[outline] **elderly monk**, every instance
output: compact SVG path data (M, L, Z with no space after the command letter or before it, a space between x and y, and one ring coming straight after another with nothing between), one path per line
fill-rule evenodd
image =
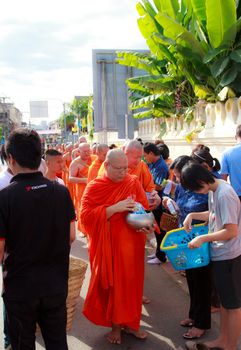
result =
M75 184L75 207L77 212L78 222L78 228L81 232L81 226L80 222L79 217L80 204L83 193L87 183L87 179L89 166L91 164L90 151L90 145L86 143L81 143L78 148L79 156L77 157L71 162L69 170L69 182Z
M97 177L99 169L105 160L107 153L109 150L109 149L108 145L104 144L98 144L96 148L96 155L97 157L90 166L89 169L88 174L88 178L87 182L89 182Z
M145 339L147 334L140 330L140 324L144 275L144 252L147 229L139 232L129 227L126 222L126 216L128 212L134 210L136 205L135 201L141 203L144 207L148 207L147 197L138 179L134 176L127 174L128 168L127 158L122 150L117 149L108 151L105 163L105 174L90 182L87 186L82 198L81 211L81 221L89 240L89 254L92 273L87 295L85 300L83 313L92 323L113 328L107 336L108 342L121 344L121 333L122 329L140 339Z
M123 150L126 155L128 162L128 173L131 175L136 175L142 186L145 192L150 192L150 210L154 209L160 204L161 200L157 193L153 179L152 175L146 163L141 160L143 153L143 148L139 141L133 140L126 142L123 148ZM99 170L98 175L100 176L104 174L104 166L102 165Z

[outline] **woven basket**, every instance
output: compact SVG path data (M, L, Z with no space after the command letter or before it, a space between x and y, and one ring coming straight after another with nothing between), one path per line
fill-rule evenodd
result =
M70 330L73 320L76 308L77 301L80 294L80 292L84 279L88 264L84 261L78 258L77 258L70 256L69 272L68 287L68 294L66 302L67 310L67 325L65 329Z
M165 212L163 212L160 221L160 227L163 231L167 232L178 228L178 219L177 217Z
M77 258L70 256L69 265L68 291L68 294L66 302L67 312L67 320L66 331L70 330L73 322L74 315L76 310L76 306L81 289L84 279L88 264L84 261L78 258ZM36 333L37 332L41 331L40 330L39 326L37 325Z

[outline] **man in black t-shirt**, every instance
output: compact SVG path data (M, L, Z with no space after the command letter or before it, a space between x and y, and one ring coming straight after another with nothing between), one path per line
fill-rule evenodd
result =
M66 301L68 285L68 271L70 244L75 239L75 214L73 205L67 188L45 178L37 170L41 160L41 144L38 134L34 131L26 129L18 129L11 133L6 145L6 150L9 166L15 176L11 179L11 184L0 192L0 261L4 261L3 282L3 297L7 313L7 319L12 349L16 350L35 349L35 337L36 323L39 324L47 350L67 350L66 330Z

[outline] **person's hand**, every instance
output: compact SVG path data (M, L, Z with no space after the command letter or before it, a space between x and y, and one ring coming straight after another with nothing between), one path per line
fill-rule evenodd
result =
M165 209L169 211L167 204L167 202L169 198L170 197L164 196L162 199L162 204Z
M195 248L199 248L204 242L204 237L200 236L197 236L188 243L188 247L191 249Z
M183 228L184 226L185 231L190 232L192 229L192 215L190 214L188 214L185 219L183 223Z
M143 228L136 231L141 232L148 234L150 234L154 233L154 225L151 226L147 228Z
M118 202L114 205L115 207L115 212L134 211L136 207L136 203L133 199L129 198L126 199Z
M161 202L161 199L158 194L157 191L153 190L150 194L149 207L150 210L153 210L158 207L158 206Z

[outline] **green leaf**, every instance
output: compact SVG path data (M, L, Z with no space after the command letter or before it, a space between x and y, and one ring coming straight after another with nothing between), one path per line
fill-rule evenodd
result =
M191 0L191 3L195 16L200 24L202 24L205 20L206 22L206 0Z
M146 0L142 0L143 4L146 9L146 10L149 14L150 15L153 17L155 17L156 13L157 13L154 8L150 2L151 1Z
M223 45L217 48L213 49L212 49L207 53L203 60L204 63L209 63L211 61L217 56L221 53L229 49L229 46L227 45Z
M195 85L194 92L195 90L195 95L200 99L206 99L213 94L213 92L205 86L201 85Z
M212 76L216 78L217 77L222 73L227 66L229 62L229 57L221 57L221 58L217 60L212 64L211 69Z
M139 113L134 113L133 116L135 119L140 119L145 118L152 117L152 110L148 109L150 110L145 111L137 112Z
M176 15L177 15L179 9L179 5L178 0L161 0L160 2L161 8L160 12L165 14L167 15L171 18L176 19Z
M211 44L215 49L221 45L226 44L230 45L234 42L236 34L236 29L235 25L236 21L236 8L234 0L207 0L206 3L207 28L209 39Z
M160 4L161 0L153 0L154 3L158 11L162 10L161 9L161 2Z
M233 51L230 56L230 58L234 61L238 63L241 63L241 49L239 50Z
M138 12L139 15L142 16L146 14L146 10L145 9L141 3L137 3L136 8Z
M165 36L171 38L171 39L176 41L182 45L193 49L193 51L197 53L202 56L204 56L204 52L200 44L193 34L176 21L164 14L160 13L158 13L155 18L156 18L157 22L163 27Z
M221 87L222 86L226 86L233 82L237 76L238 72L235 67L232 67L226 71L223 76L220 82Z
M230 84L232 89L237 93L240 93L238 94L240 97L241 89L241 83L240 85L241 78L241 74L238 74L235 80Z

